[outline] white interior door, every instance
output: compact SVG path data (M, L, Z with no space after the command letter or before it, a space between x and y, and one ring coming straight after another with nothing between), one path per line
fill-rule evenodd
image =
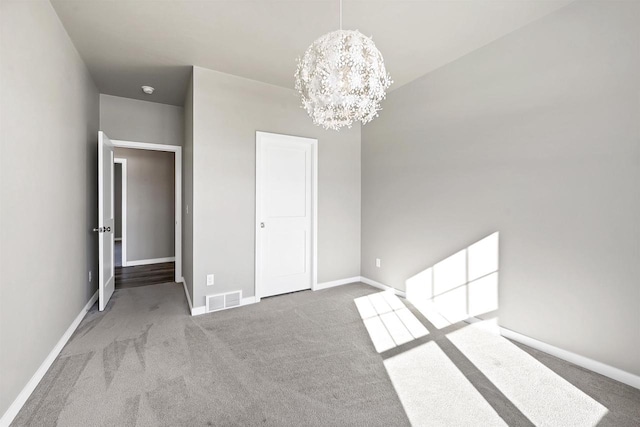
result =
M313 139L258 132L256 138L257 149L256 192L256 296L259 298L307 289L311 289L313 276L312 265L314 241L313 215L314 211L314 189L315 145L318 141Z
M114 234L115 230L114 213L114 146L104 132L100 131L98 141L98 228L93 230L99 232L99 310L103 311L114 291L115 287L114 262Z

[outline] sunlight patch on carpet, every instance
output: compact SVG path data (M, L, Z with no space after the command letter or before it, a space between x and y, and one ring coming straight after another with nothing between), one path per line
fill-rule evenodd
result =
M428 342L383 361L386 369L412 425L419 426L435 425L480 426L503 426L507 425L450 359L446 355L435 342Z
M506 339L484 328L482 321L448 334L447 338L529 419L536 425L559 426L596 426L608 411L605 407L558 375L524 351Z
M427 330L422 324L390 290L354 299L354 301L377 352L381 353L429 334Z

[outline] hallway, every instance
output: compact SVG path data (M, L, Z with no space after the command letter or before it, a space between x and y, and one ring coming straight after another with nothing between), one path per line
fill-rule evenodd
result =
M175 280L175 262L171 262L127 267L122 267L121 258L121 249L122 241L116 241L114 249L115 259L115 289L123 289L172 282Z

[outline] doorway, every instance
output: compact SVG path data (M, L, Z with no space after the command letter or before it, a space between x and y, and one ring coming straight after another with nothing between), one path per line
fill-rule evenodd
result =
M256 300L265 297L314 288L317 280L317 140L315 139L261 132L256 132L256 275L255 282Z
M108 269L111 273L100 278L100 309L104 309L114 289L180 281L182 276L182 236L181 222L182 210L181 147L176 146L116 140L110 140L100 131L100 159L112 164L99 168L99 208L107 213L100 216L100 226L96 231L100 232L101 244L104 248L100 255L101 271ZM107 227L102 223L107 217L111 218Z
M115 288L119 289L173 282L175 275L175 199L175 161L173 152L116 147L114 148L115 158L115 253ZM119 164L122 174L118 175Z

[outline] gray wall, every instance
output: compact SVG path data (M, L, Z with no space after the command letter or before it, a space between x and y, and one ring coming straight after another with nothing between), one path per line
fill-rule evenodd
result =
M519 333L640 375L640 77L640 2L586 2L577 2L390 93L379 118L363 128L362 151L362 274L370 278L404 290L406 279L494 231L500 231L500 324ZM375 257L382 258L382 268L375 268Z
M181 107L100 94L100 128L112 139L172 145L182 145L184 136L184 111Z
M99 113L99 94L86 68L48 1L1 1L0 6L0 63L0 116L2 120L0 158L0 369L1 373L0 414L5 412L63 335L97 289L97 238L91 229L97 225L97 137ZM91 270L94 282L89 284L88 275Z
M254 280L255 162L255 134L256 130L316 138L319 140L319 155L318 282L324 282L360 275L360 127L338 132L325 130L315 126L300 107L296 93L291 90L200 68L194 66L193 89L193 214L193 268L194 306L203 306L205 294L241 289L245 297L254 295ZM206 287L206 273L216 274L216 286Z
M115 214L114 223L114 238L122 238L122 164L116 163L114 166L114 216Z
M175 256L175 166L174 153L169 152L116 148L114 157L127 159L127 234L126 239L127 261L143 260L170 257Z
M182 272L191 301L193 301L193 203L193 95L193 73L191 72L184 105L184 114L185 130L183 156L183 178L182 182L183 186L182 239Z

